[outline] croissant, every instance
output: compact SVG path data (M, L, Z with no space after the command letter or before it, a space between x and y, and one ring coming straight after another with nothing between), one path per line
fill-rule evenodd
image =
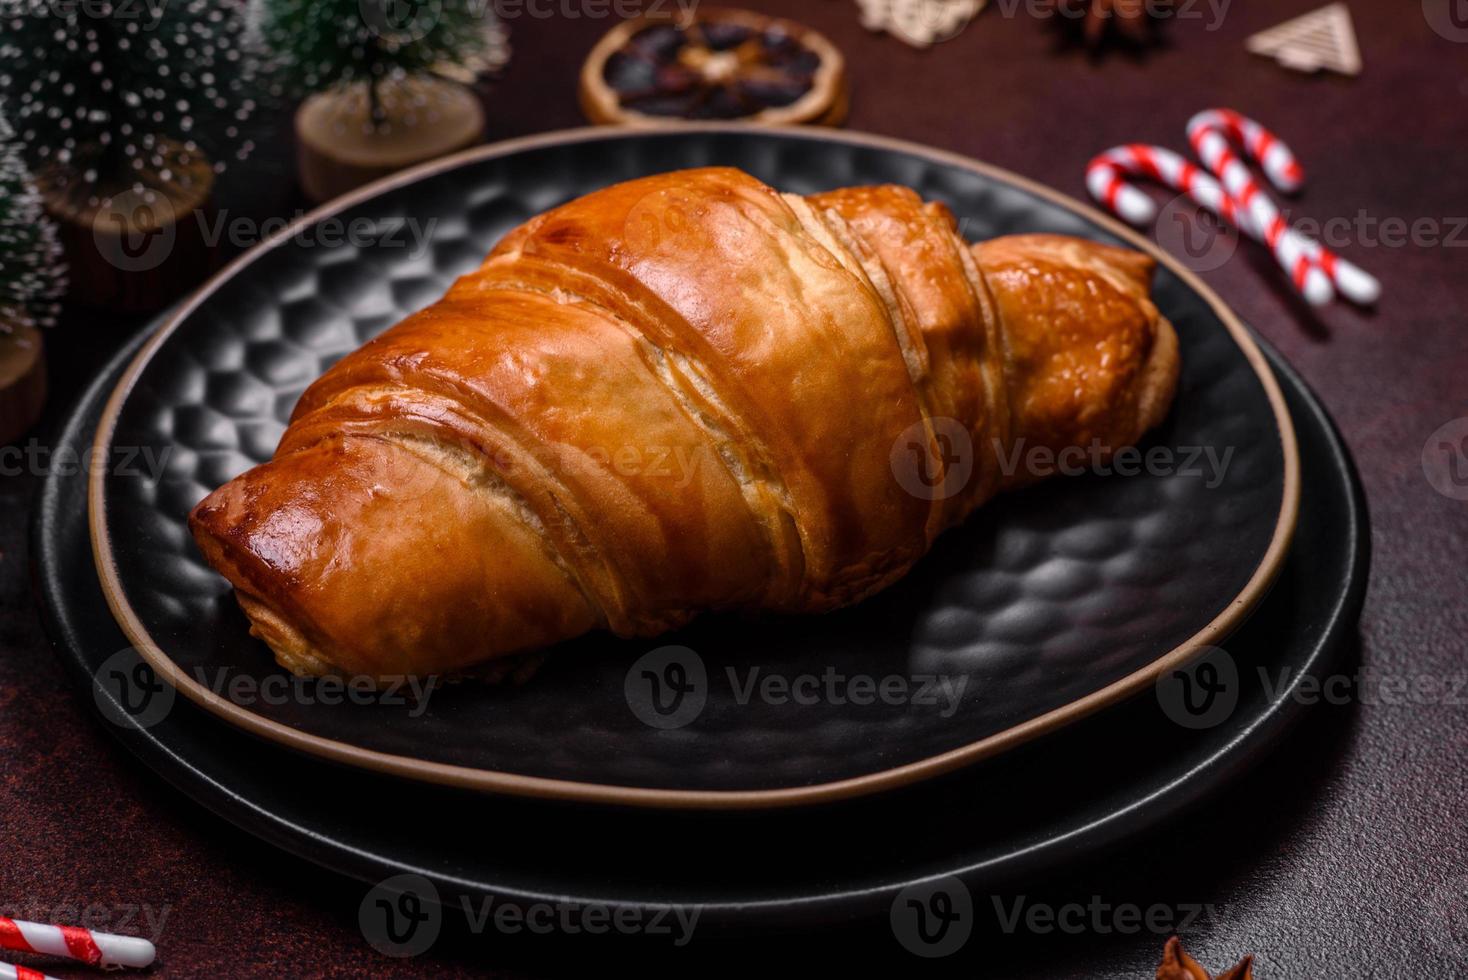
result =
M230 581L255 633L291 672L385 675L455 671L601 629L626 637L668 632L705 610L825 611L864 599L905 574L939 536L996 493L1034 479L1013 450L1129 446L1166 414L1177 382L1177 336L1148 297L1153 261L1130 250L1055 235L1018 235L967 245L948 209L897 186L850 188L801 197L778 192L739 170L706 167L615 184L535 217L505 236L478 270L459 279L443 298L345 357L304 392L274 457L207 496L189 517L204 558Z

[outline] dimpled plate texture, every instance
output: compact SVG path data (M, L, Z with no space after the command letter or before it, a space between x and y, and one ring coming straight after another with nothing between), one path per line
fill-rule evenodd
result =
M303 232L257 254L193 309L144 366L118 414L112 446L163 460L159 479L109 470L104 517L125 599L156 644L191 676L263 716L306 733L380 752L475 769L586 783L683 790L783 790L877 773L968 745L1065 706L1159 660L1232 604L1265 556L1280 515L1286 462L1271 404L1254 370L1210 306L1181 279L1160 268L1153 296L1181 336L1183 373L1173 413L1143 446L1169 449L1180 464L1199 447L1228 462L1217 472L1203 458L1143 475L1062 477L993 502L952 533L902 582L858 607L819 617L763 618L707 617L675 635L629 643L599 634L559 647L530 683L515 688L460 683L436 692L423 709L259 696L261 680L281 673L265 646L252 638L224 580L205 566L186 531L186 514L207 492L271 455L299 393L337 359L442 294L455 277L472 270L503 233L544 209L610 183L667 169L712 164L739 166L782 190L801 193L854 184L895 181L951 206L971 241L1012 232L1049 231L1117 241L1088 218L995 177L923 155L820 135L703 132L694 134L603 134L472 161L356 203L333 219L351 238ZM676 729L647 724L629 707L628 674L642 654L669 643L688 647L706 699L698 714ZM959 697L852 698L850 677L925 689L929 675L944 678ZM748 693L749 680L772 675L838 693L801 699Z

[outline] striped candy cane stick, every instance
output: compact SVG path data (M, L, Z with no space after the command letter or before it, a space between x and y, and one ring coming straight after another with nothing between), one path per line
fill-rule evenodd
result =
M1257 122L1230 109L1220 108L1206 110L1197 114L1189 121L1188 130L1190 137L1196 128L1211 128L1220 131L1235 144L1243 147L1250 158L1256 160L1277 189L1287 193L1297 190L1303 181L1303 171L1293 153L1285 143Z
M1131 223L1143 225L1151 221L1156 211L1151 199L1123 179L1123 175L1147 177L1168 187L1186 193L1196 202L1220 218L1237 225L1241 222L1236 206L1216 179L1181 156L1163 147L1140 144L1127 144L1107 151L1092 159L1087 169L1087 187L1094 196Z
M154 961L157 951L150 941L139 938L91 931L80 927L48 925L0 917L0 949L12 950L64 957L84 962L94 966L146 967Z
M0 980L54 980L56 979L39 971L23 966L18 966L0 961Z
M1381 296L1381 284L1375 277L1315 242L1306 237L1307 248L1314 247L1313 258L1336 284L1340 291L1353 301L1362 305L1373 305Z
M1219 114L1228 110L1210 110L1193 116L1187 127L1189 139L1204 164L1222 179L1227 192L1248 212L1256 230L1275 252L1282 265L1299 282L1298 256L1302 256L1347 297L1357 303L1369 305L1380 297L1381 283L1363 270L1289 227L1274 204L1254 180L1247 167L1233 152L1228 141L1230 135L1238 131L1238 139L1261 164L1276 186L1297 186L1300 173L1297 163L1294 168L1295 184L1280 180L1274 171L1281 169L1279 149L1282 145L1254 122L1232 113L1241 125L1237 130L1219 124ZM1244 135L1244 123L1265 134L1267 139L1250 143ZM1274 165L1265 164L1265 159L1274 159ZM1308 298L1310 289L1302 287Z
M1137 151L1142 150L1169 152L1159 147L1145 147L1139 144L1129 144L1111 149L1093 158L1087 166L1086 181L1088 190L1095 199L1129 223L1140 226L1148 224L1155 217L1156 209L1151 200L1138 189L1125 181L1124 175L1143 173Z
M1195 149L1205 166L1220 178L1225 189L1241 211L1249 216L1247 222L1272 250L1277 260L1307 300L1316 306L1328 302L1334 294L1330 279L1322 267L1312 260L1313 256L1302 237L1292 232L1273 203L1254 180L1244 163L1234 154L1224 136L1217 130L1200 126L1189 134Z
M1185 193L1221 219L1235 225L1243 232L1269 245L1292 281L1309 302L1318 305L1329 301L1334 292L1325 273L1307 260L1300 244L1289 239L1276 246L1255 223L1252 213L1240 205L1216 179L1180 156L1165 148L1138 144L1127 144L1105 152L1092 160L1087 169L1087 185L1092 195L1127 220L1138 225L1146 224L1155 215L1155 207L1144 193L1122 180L1122 174L1145 176Z

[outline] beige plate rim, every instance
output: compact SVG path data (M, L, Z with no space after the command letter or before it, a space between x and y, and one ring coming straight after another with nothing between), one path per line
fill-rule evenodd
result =
M162 678L209 712L255 735L317 757L414 780L515 796L669 809L760 809L830 802L897 788L986 759L1082 718L1138 692L1236 629L1268 590L1282 565L1294 532L1299 508L1299 463L1295 431L1280 388L1253 338L1215 293L1191 271L1141 235L1083 203L1017 175L961 155L902 140L862 133L716 123L686 125L686 132L769 132L812 141L839 141L911 154L1009 183L1082 216L1155 259L1202 296L1228 330L1255 371L1273 409L1284 456L1284 486L1275 531L1261 561L1240 593L1212 620L1182 644L1145 667L1079 699L976 742L897 767L830 782L768 790L686 790L580 782L464 767L375 751L307 733L262 717L221 697L191 677L161 650L129 604L116 567L104 517L107 504L105 468L96 467L89 473L88 516L94 556L105 598L123 631L140 654ZM231 262L195 292L152 336L127 368L105 406L94 442L95 452L108 451L122 407L147 364L182 322L225 282L300 229L380 194L465 164L551 146L669 134L667 127L583 127L499 142L467 150L384 179L313 210Z

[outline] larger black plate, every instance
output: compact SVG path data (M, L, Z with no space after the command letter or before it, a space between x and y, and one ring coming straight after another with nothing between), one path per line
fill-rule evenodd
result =
M1294 437L1277 388L1251 338L1201 283L1149 244L1082 206L1015 177L948 154L849 134L708 129L673 133L577 132L485 148L335 204L242 259L188 302L128 370L104 413L97 448L166 461L159 478L114 466L92 471L91 517L104 590L125 631L146 658L187 697L254 733L343 762L426 780L526 794L665 805L750 806L804 802L887 788L985 757L1115 702L1229 633L1262 596L1286 551L1298 504ZM788 192L892 181L949 204L973 240L1021 230L1076 234L1151 249L1161 261L1154 299L1178 329L1184 371L1173 412L1144 449L1158 462L1137 475L1059 479L996 501L942 541L912 575L873 600L835 615L754 621L715 616L655 641L619 642L600 634L556 650L533 682L517 688L464 685L436 692L422 712L314 695L265 697L285 679L264 645L252 639L225 581L207 569L184 528L187 511L208 491L271 454L298 394L332 362L413 310L432 302L515 224L552 205L616 181L669 168L734 164ZM648 651L669 645L694 686L691 713L666 720L642 711ZM749 686L773 675L773 695L749 697ZM333 241L330 224L355 233Z
M1370 538L1364 501L1353 466L1327 415L1297 376L1266 348L1297 425L1304 492L1295 545L1268 597L1226 645L1240 679L1214 726L1180 728L1149 693L995 760L907 789L826 807L741 814L656 812L488 797L425 784L406 794L391 778L344 769L252 739L183 700L124 708L109 670L136 667L138 661L109 614L95 573L83 515L87 493L80 470L54 467L40 490L32 530L34 574L46 629L82 697L102 706L106 730L182 792L247 831L331 869L372 882L405 872L422 875L446 904L491 895L510 902L561 901L620 906L683 904L700 908L699 928L793 928L886 914L899 890L923 879L954 873L977 890L1002 880L1017 881L1142 833L1166 817L1199 800L1271 750L1312 699L1298 697L1301 686L1319 682L1349 645L1365 589ZM93 384L55 440L57 454L86 451L106 396L142 338Z

